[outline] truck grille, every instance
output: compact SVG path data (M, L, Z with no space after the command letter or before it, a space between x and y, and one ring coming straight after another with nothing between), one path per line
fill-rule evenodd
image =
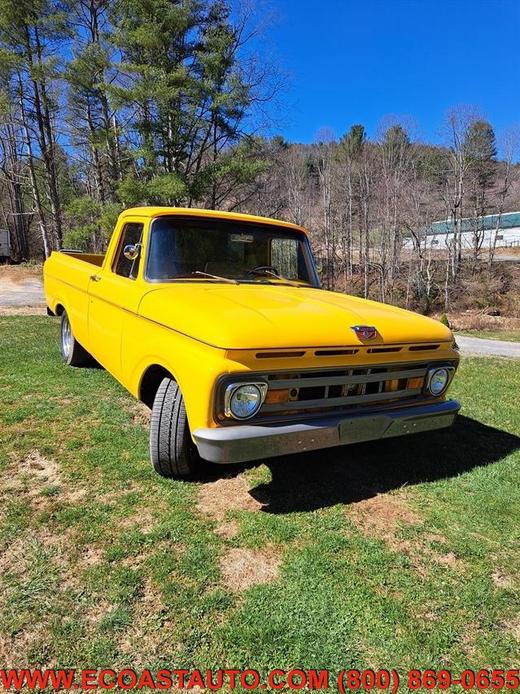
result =
M430 363L415 363L384 366L337 368L317 371L313 370L296 372L275 373L267 375L269 388L265 403L255 419L283 414L292 415L322 411L353 409L385 403L389 405L394 402L422 396L424 381Z

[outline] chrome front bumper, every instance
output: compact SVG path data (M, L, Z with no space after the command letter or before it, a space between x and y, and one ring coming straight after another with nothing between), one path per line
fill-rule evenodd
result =
M403 407L398 409L376 411L346 415L330 415L290 424L246 425L195 429L193 437L202 458L215 463L236 463L354 443L393 437L444 428L452 425L461 406L455 399L424 405Z

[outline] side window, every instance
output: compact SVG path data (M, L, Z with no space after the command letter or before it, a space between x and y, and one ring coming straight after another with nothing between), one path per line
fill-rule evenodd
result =
M113 271L118 275L132 279L136 278L138 273L141 253L135 261L128 260L124 255L123 251L126 245L131 244L136 244L141 243L142 239L143 225L139 223L132 222L125 225L122 232L115 261L113 265Z

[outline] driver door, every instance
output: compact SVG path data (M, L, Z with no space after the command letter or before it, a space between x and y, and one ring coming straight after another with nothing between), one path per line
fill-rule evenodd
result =
M89 283L89 316L88 320L89 342L93 347L93 355L107 370L117 377L121 376L121 362L122 338L125 327L132 315L137 313L137 309L142 293L142 285L139 279L139 272L142 254L140 253L136 260L128 260L124 255L124 247L130 244L141 244L144 225L141 221L124 221L111 264L101 273L91 276Z

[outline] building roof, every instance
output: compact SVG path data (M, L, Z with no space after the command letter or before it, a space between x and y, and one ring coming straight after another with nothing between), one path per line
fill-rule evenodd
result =
M480 218L463 218L461 224L461 232L472 232L476 230L483 231L495 229L499 215L494 214L484 216ZM425 228L422 233L428 235L446 234L453 233L454 229L454 223L450 220L433 222L430 226ZM503 213L500 218L499 230L502 230L520 227L520 211L514 212Z
M275 219L239 213L195 208L168 207L150 206L144 206L142 207L128 208L121 213L120 217L135 216L149 218L161 216L193 216L205 218L229 220L261 224L267 224L291 229L307 233L306 229L295 224Z

